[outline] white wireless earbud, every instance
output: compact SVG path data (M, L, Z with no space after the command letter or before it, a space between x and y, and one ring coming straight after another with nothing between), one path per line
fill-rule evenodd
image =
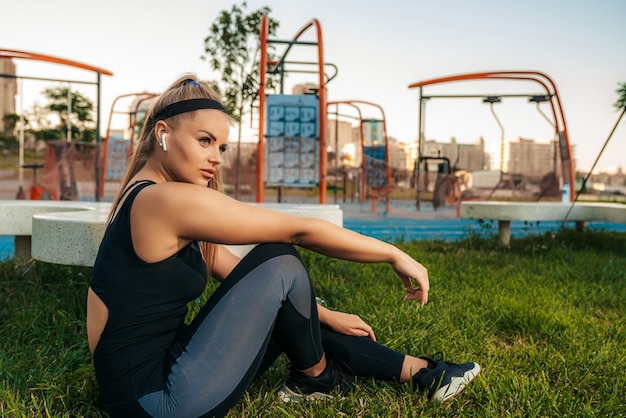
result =
M164 152L168 151L167 150L166 139L167 133L163 132L161 136L161 142L160 144Z

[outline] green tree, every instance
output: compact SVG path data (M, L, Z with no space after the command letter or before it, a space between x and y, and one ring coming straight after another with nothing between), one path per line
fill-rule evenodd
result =
M56 129L58 129L61 138L64 137L63 133L67 132L68 116L71 127L71 139L77 139L88 142L95 140L95 123L93 115L93 103L87 98L75 91L69 91L69 96L71 104L68 113L68 88L64 87L52 87L44 90L43 94L46 96L49 101L46 107L52 113L56 114L59 119L59 124Z
M613 105L619 110L626 109L626 82L622 82L619 86L619 88L615 91L617 92L619 96L617 102Z
M211 70L220 74L219 80L211 82L212 86L223 96L224 103L232 118L238 125L238 143L237 147L235 185L235 197L239 196L240 145L242 132L241 124L246 108L255 100L258 89L259 65L260 24L262 16L266 15L268 20L268 35L275 35L279 23L268 16L272 9L266 6L245 15L247 5L244 1L241 6L233 5L231 9L221 11L209 28L209 35L204 39L205 55L201 58L209 62Z
M248 6L244 1L241 6L233 5L231 10L222 10L209 29L209 35L204 39L205 53L202 59L208 61L212 70L220 74L219 80L212 83L223 97L225 105L235 121L240 122L242 115L242 104L248 103L254 99L254 94L258 87L259 67L258 56L260 29L260 23L263 15L268 15L268 33L274 35L280 23L269 17L271 9L266 6L245 15L243 10Z
M4 132L3 134L4 138L9 139L9 138L14 139L15 137L14 132L17 126L18 121L20 120L20 115L12 113L10 114L6 114L3 116L4 128Z
M55 140L60 139L61 133L52 123L48 116L49 116L49 109L36 102L30 110L26 110L24 116L25 127L29 133L33 135L36 140Z

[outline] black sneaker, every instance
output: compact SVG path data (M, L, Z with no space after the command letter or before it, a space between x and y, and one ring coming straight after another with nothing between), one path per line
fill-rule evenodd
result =
M451 399L463 391L466 385L470 383L480 372L480 366L476 363L470 362L459 364L433 360L426 357L420 357L428 362L428 368L422 369L412 377L412 381L421 392L426 392L429 400L440 402L446 401Z
M316 400L333 399L335 394L346 394L354 389L354 377L343 373L341 369L327 355L327 366L319 376L315 377L308 376L294 369L291 370L290 377L278 392L279 398L285 402L299 402L303 400Z

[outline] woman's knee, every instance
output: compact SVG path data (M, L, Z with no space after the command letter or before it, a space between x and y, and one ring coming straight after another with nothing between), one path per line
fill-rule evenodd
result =
M308 270L296 248L293 245L284 243L267 243L256 246L246 257L250 257L258 265L268 262L272 262L277 264L282 272L291 274L304 275L308 278Z
M312 292L310 279L308 270L298 252L293 245L282 243L268 243L258 245L248 253L236 268L231 277L224 282L232 287L235 282L246 279L253 279L252 283L263 284L263 288L268 291L271 289L281 295L281 299L288 298L298 300L297 305L301 306L302 303L309 303L308 299Z

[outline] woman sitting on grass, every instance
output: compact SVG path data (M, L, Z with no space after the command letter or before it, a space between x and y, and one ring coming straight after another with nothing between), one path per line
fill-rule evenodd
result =
M371 328L358 317L317 306L308 272L293 245L297 245L332 257L366 263L389 263L401 280L409 298L418 300L422 306L427 302L429 285L426 268L394 246L317 219L301 218L238 202L220 193L219 166L226 150L230 118L215 93L191 74L177 80L156 100L147 118L136 150L113 206L90 280L87 315L88 335L102 402L111 416L195 417L225 415L239 400L253 381L284 351L292 365L291 375L278 394L285 401L325 398L352 390L355 376L410 382L437 402L455 397L481 370L476 363L456 364L405 355L378 344ZM184 324L188 303L203 293L209 275L223 282L189 325ZM241 260L226 249L224 244L260 244Z

